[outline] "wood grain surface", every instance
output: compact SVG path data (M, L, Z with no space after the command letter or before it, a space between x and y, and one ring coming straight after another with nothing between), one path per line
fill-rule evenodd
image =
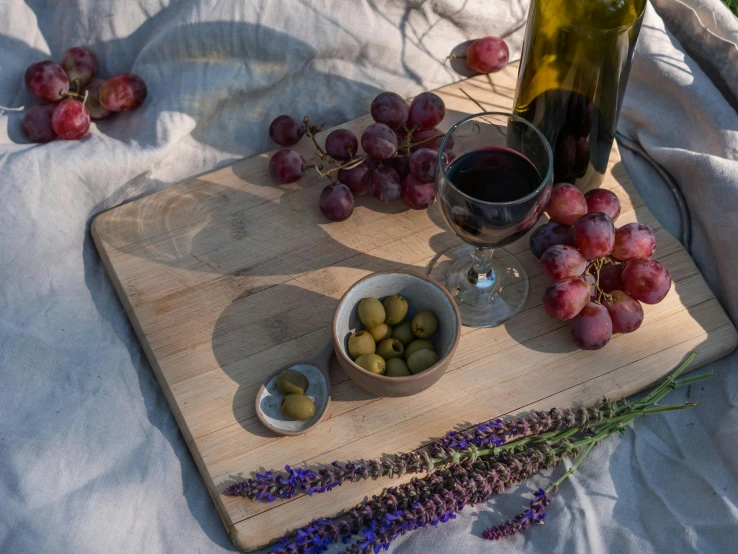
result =
M316 205L325 180L312 172L295 184L278 186L268 177L268 152L102 213L92 222L94 241L232 540L241 550L255 550L320 516L336 516L389 484L389 479L345 485L329 493L266 504L221 495L227 485L260 469L362 458L416 449L453 427L462 428L504 414L593 403L603 396L615 399L642 390L666 374L693 348L701 351L693 368L728 354L738 343L738 334L685 250L659 225L635 191L614 148L603 186L619 194L623 207L617 225L638 221L652 226L659 242L655 256L669 268L675 285L662 303L645 307L645 323L633 335L615 336L602 351L588 352L575 349L565 323L548 318L539 304L547 283L524 238L510 246L529 272L530 291L525 309L504 326L491 329L463 328L461 343L449 369L439 383L419 395L406 398L375 398L352 384L332 360L332 414L307 435L281 438L267 432L255 416L254 396L266 376L291 363L312 357L329 338L332 313L342 293L360 278L374 271L408 268L423 272L434 255L460 242L442 220L436 205L427 211L408 211L400 201L384 206L370 198L358 199L354 215L343 223L326 223ZM460 91L465 90L491 111L511 110L517 65L492 76L480 76L439 89L448 109L442 128L479 109ZM308 160L314 157L310 142L306 138L296 147ZM365 117L341 126L359 132L369 120Z

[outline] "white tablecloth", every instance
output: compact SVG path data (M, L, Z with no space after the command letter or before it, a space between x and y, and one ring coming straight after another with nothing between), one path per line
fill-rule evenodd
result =
M19 131L22 114L0 111L0 553L221 552L233 549L90 239L89 222L99 211L271 147L265 129L279 113L308 114L331 125L361 115L376 92L387 89L409 96L459 79L441 60L462 41L492 33L508 37L514 59L518 57L528 2L477 0L331 0L155 1L82 0L50 3L39 0L6 0L0 4L0 105L33 105L21 78L29 63L58 55L71 45L89 45L96 53L105 75L131 70L146 79L150 97L141 109L94 126L83 141L29 145ZM736 552L738 532L738 357L733 355L712 365L718 376L691 392L705 407L637 423L637 433L605 441L552 501L547 526L498 544L486 544L478 537L483 527L516 514L527 502L528 486L460 516L454 522L399 540L393 552ZM738 321L737 263L738 151L736 20L717 0L657 0L660 16L649 6L623 109L620 131L641 144L678 181L692 210L695 259L734 321ZM658 177L642 161L624 153L627 168L653 212L676 232L675 210Z

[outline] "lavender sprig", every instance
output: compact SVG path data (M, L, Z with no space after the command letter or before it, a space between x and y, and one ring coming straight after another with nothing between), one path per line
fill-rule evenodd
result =
M534 494L534 499L531 501L529 509L522 513L517 515L512 521L508 521L502 524L488 528L482 534L483 538L490 540L497 540L509 537L527 529L531 524L543 524L546 516L546 507L550 504L550 500L545 490L539 488Z
M576 427L582 431L586 431L620 413L627 406L623 401L612 403L604 401L596 407L562 410L554 408L547 412L538 411L528 416L510 420L494 419L483 423L468 431L451 431L425 448L416 451L389 456L381 460L360 460L344 463L334 462L320 466L314 470L285 466L285 473L266 472L256 473L254 477L232 484L223 493L230 496L243 496L253 500L272 502L278 499L288 499L300 493L312 494L326 492L344 483L383 477L400 477L406 474L429 472L439 469L473 455L476 450L490 446L499 448L513 440L520 440L531 434L538 435ZM510 443L510 448L518 445Z
M387 490L351 511L343 519L333 520L322 518L299 530L295 542L278 545L277 554L295 554L307 552L322 552L321 548L341 539L346 540L360 531L365 531L364 540L351 546L349 552L370 551L378 545L383 545L414 529L447 521L451 518L449 512L453 504L453 514L467 506L482 502L524 480L537 471L555 466L565 457L575 457L579 450L565 438L557 451L544 443L535 448L497 458L467 458L463 462ZM445 499L443 503L438 503L438 498Z

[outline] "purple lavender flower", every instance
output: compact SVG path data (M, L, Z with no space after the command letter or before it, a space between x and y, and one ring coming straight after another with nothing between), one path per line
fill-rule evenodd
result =
M550 504L550 500L546 492L540 487L534 494L534 498L530 503L530 508L522 513L517 515L512 521L507 521L499 525L493 526L485 530L482 534L483 538L490 540L497 540L515 535L519 532L525 530L533 524L543 524L546 516L545 508Z
M353 535L363 532L363 538L353 543L347 551L354 553L369 553L386 547L396 538L416 529L449 521L466 506L484 502L494 494L502 491L526 479L535 472L556 465L564 457L575 455L576 448L556 453L549 445L538 445L535 449L494 457L467 458L461 462L396 487L392 487L348 513L344 518L335 520L324 518L313 522L299 531L297 538L293 543L277 545L277 554L292 554L312 548L319 548L341 539L345 542ZM293 550L298 547L304 550Z
M451 431L442 438L431 443L427 449L389 456L382 460L361 460L342 463L335 461L312 470L285 466L285 474L268 471L227 487L223 494L231 496L243 496L252 500L272 502L278 499L288 499L298 494L305 493L309 495L326 492L344 483L387 476L401 476L408 473L421 473L443 468L452 463L458 463L461 455L468 456L480 448L501 447L513 438L533 433L537 434L569 428L579 425L584 431L593 424L613 415L621 404L604 402L599 406L591 408L580 408L575 411L553 409L548 412L537 412L522 418L507 420L498 418L482 423L468 431Z

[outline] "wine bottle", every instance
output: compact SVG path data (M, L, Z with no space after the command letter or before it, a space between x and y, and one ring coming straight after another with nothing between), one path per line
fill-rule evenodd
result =
M633 55L647 0L532 0L516 89L515 113L536 125L548 139L554 154L554 182L571 182L584 191L599 186L606 169Z

